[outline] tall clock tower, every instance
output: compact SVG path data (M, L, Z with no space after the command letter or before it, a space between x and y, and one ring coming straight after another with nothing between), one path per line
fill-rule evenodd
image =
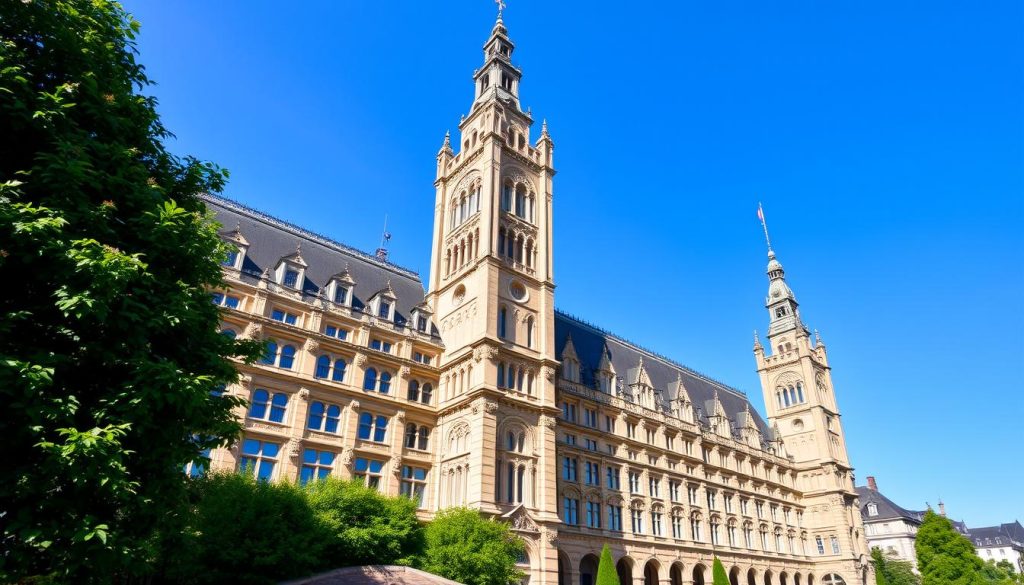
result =
M553 143L544 123L536 140L530 136L535 120L521 106L519 94L522 71L512 63L514 47L500 13L483 50L483 65L474 74L474 98L468 113L461 120L456 138L447 135L437 156L436 195L428 303L432 306L445 347L442 363L438 429L434 435L439 441L435 497L436 508L464 505L507 519L528 544L531 584L557 581L557 553L552 545L558 528L555 451L555 359L552 251L552 213Z
M783 267L769 246L767 272L769 287L765 305L769 314L768 347L763 347L755 333L754 351L769 421L776 439L781 440L786 455L793 458L797 473L797 486L803 493L812 540L822 555L834 557L832 569L838 573L868 575L866 542L854 485L853 469L850 464L825 345L815 331L814 341L802 320L796 298L786 281Z

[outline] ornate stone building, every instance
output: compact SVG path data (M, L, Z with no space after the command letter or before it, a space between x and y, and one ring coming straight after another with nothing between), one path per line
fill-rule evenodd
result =
M752 408L745 394L555 309L552 232L553 142L544 123L536 140L531 135L535 121L517 99L522 72L510 60L515 47L500 16L484 46L484 65L474 73L475 97L454 141L447 136L437 158L432 255L427 292L414 272L226 200L207 199L237 250L224 265L228 287L213 296L225 308L224 331L229 334L268 340L263 361L243 368L242 383L226 391L246 397L245 437L237 446L210 454L213 467L246 470L266 479L308 481L328 475L359 479L388 493L417 498L424 518L445 507L465 505L508 520L529 546L521 565L530 584L594 584L600 546L610 544L624 585L710 584L712 557L719 556L736 585L862 585L870 578L857 499L824 344L809 335L779 261L769 252L768 347L755 338L754 355L768 406L767 421Z

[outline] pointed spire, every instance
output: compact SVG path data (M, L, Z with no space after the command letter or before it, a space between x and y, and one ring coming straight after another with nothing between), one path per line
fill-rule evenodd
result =
M546 118L542 119L542 127L541 132L542 136L547 136L548 134L548 128L546 120Z
M445 154L449 154L449 155L453 153L450 136L450 131L446 131L443 142L442 146L439 151L438 155Z
M753 351L760 351L764 349L759 339L759 336L756 328L753 332L754 342Z
M824 347L825 345L822 339L818 330L814 328L815 345L818 347Z

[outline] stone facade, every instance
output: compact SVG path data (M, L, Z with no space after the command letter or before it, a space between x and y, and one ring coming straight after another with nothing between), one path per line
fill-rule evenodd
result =
M207 199L238 251L225 264L226 289L213 296L225 308L224 329L230 334L272 341L264 361L242 368L242 382L226 391L248 398L243 442L210 455L214 468L243 469L271 480L309 480L326 475L360 479L386 493L415 496L424 519L449 506L464 505L507 520L528 545L521 564L531 585L593 585L601 545L610 544L624 585L709 584L713 556L721 558L736 585L862 585L873 580L825 346L805 329L775 253L769 253L768 348L755 336L754 357L768 405L766 422L742 393L555 309L552 246L553 142L544 123L536 140L531 138L532 114L522 110L517 96L522 72L510 61L514 46L500 16L484 48L484 65L474 73L475 97L454 141L447 135L437 157L432 255L427 293L414 273L224 199Z

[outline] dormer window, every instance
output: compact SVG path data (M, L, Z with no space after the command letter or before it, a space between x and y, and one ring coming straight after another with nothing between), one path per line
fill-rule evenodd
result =
M378 315L381 318L386 319L390 319L391 315L392 305L391 303L383 300L381 300L379 304Z
M572 382L579 382L580 378L580 363L573 359L566 359L563 363L563 378Z
M352 299L355 283L346 268L344 271L331 277L325 289L322 294L336 304L351 307Z
M878 511L877 506L875 503L870 503L867 506L868 517L873 517L878 515Z
M417 319L416 326L417 330L421 332L426 332L427 330L428 321L427 318L423 316L419 316Z
M297 288L297 285L299 277L299 271L291 269L285 269L284 276L282 282L283 285L293 288Z
M239 251L237 247L231 247L227 253L221 265L233 268L237 268L238 261L239 257Z
M338 304L346 304L348 297L348 289L340 285L336 286L333 297L333 301Z

